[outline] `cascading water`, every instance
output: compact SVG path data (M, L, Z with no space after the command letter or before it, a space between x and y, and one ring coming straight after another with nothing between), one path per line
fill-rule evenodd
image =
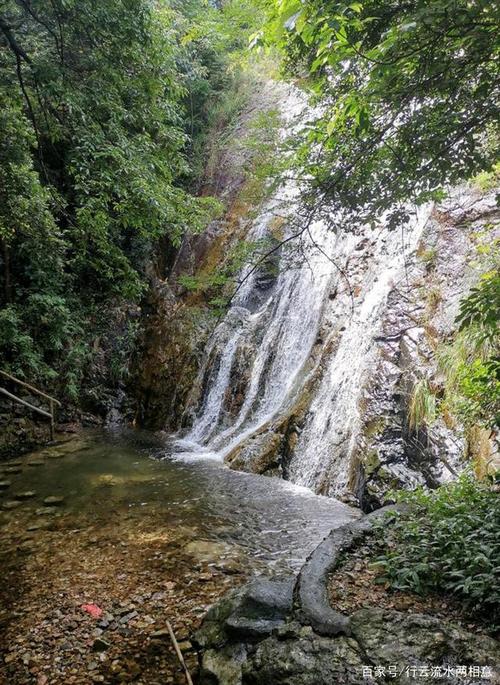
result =
M315 392L289 468L289 478L298 484L320 491L327 491L331 494L340 494L345 491L348 483L350 459L355 450L360 428L359 403L370 371L374 367L377 354L376 335L380 332L382 312L390 290L405 282L405 261L415 249L428 217L428 207L415 215L413 222L408 228L405 244L386 229L382 230L372 242L366 270L361 275L363 286L359 290L352 313L339 338L335 353L329 359L322 378ZM334 303L325 314L325 318L333 329L338 313L337 308ZM352 250L352 242L348 240L342 251Z
M374 339L378 330L380 313L392 285L403 277L406 257L414 250L424 224L423 217L416 217L406 231L406 244L383 228L377 232L365 227L345 236L337 236L321 221L313 222L301 238L302 261L298 264L293 251L282 249L278 252L278 275L273 279L263 278L259 270L246 266L241 273L242 284L228 312L211 336L188 410L193 420L189 433L177 444L178 454L213 456L222 459L267 430L272 434L274 422L292 408L314 373L316 383L296 444L288 458L286 477L295 483L324 492L323 481L326 472L334 487L328 489L329 494L340 493L346 486L349 457L355 445L359 401L365 375L375 353ZM290 181L277 191L249 232L247 240L254 242L271 237L276 216L281 216L282 240L300 227L300 187ZM304 109L303 99L292 89L283 105L284 129L289 133L292 125L298 126ZM321 361L313 360L316 344L322 346ZM343 266L341 274L334 264Z
M274 284L262 292L257 272L253 272L244 283L223 321L217 328L207 349L198 381L205 389L200 406L191 430L185 439L185 444L194 443L205 446L208 451L225 455L238 443L252 434L290 404L300 388L305 375L305 366L316 338L324 307L325 296L331 281L331 265L327 257L313 246L312 241L320 243L326 253L335 237L326 231L324 225L318 222L310 227L312 239L303 241L302 248L309 253L307 263L300 266L293 265L293 255L281 254L279 272ZM236 412L230 418L225 406L238 356L242 350L252 350L244 399ZM248 239L253 241L265 236L274 217L274 202L257 224ZM284 193L279 196L279 204L283 207ZM288 189L286 198L289 202L292 194Z

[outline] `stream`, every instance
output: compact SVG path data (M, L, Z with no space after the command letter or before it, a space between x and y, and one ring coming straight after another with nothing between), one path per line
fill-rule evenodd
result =
M159 673L183 682L174 658L164 639L155 647L168 616L180 638L187 640L209 606L229 589L256 575L281 575L297 571L307 556L331 529L357 517L358 511L330 498L315 496L311 491L277 479L232 471L217 459L182 456L175 441L170 448L150 434L121 429L115 432L87 431L72 440L0 465L0 481L11 483L0 492L2 507L0 518L2 585L0 592L0 642L6 654L1 684L42 683L50 671L50 683L82 683L134 679L139 671L145 675L141 682L152 684ZM82 610L84 604L94 604L104 611L98 622ZM105 639L106 648L96 652L95 641Z

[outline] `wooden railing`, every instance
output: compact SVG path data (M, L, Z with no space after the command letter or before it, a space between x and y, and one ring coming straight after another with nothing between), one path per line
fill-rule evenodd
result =
M56 399L47 394L35 387L19 379L4 371L0 370L0 376L27 389L32 393L47 399L49 403L49 412L20 398L5 389L0 387L0 393L17 403L25 406L50 420L50 439L54 441L55 425L55 409L56 405L60 407L61 403Z

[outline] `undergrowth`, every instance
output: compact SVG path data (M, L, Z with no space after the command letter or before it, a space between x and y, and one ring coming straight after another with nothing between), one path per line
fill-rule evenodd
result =
M492 623L494 627L500 627L500 496L491 488L491 483L477 481L471 474L465 473L454 483L447 484L434 491L427 491L421 488L411 492L400 493L397 499L407 505L404 509L390 513L375 525L375 534L386 550L375 562L382 570L379 582L387 582L393 589L414 592L423 595L435 592L451 594L461 601L467 609Z

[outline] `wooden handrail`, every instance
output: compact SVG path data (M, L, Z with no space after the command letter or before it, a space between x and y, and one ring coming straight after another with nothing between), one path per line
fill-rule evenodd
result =
M62 406L61 402L40 390L13 376L2 370L0 370L0 375L12 381L25 387L34 393L44 397L49 400L53 402L59 406Z
M3 388L0 388L0 392L8 397L12 400L17 402L50 419L52 418L52 414L41 409L12 394Z
M50 420L50 432L51 440L54 440L55 428L55 405L62 406L58 400L38 389L4 371L0 370L0 376L5 378L26 388L31 392L35 394L43 397L49 401L50 413L20 398L3 388L0 388L0 393L6 396L10 399L29 408L34 411L42 415Z

